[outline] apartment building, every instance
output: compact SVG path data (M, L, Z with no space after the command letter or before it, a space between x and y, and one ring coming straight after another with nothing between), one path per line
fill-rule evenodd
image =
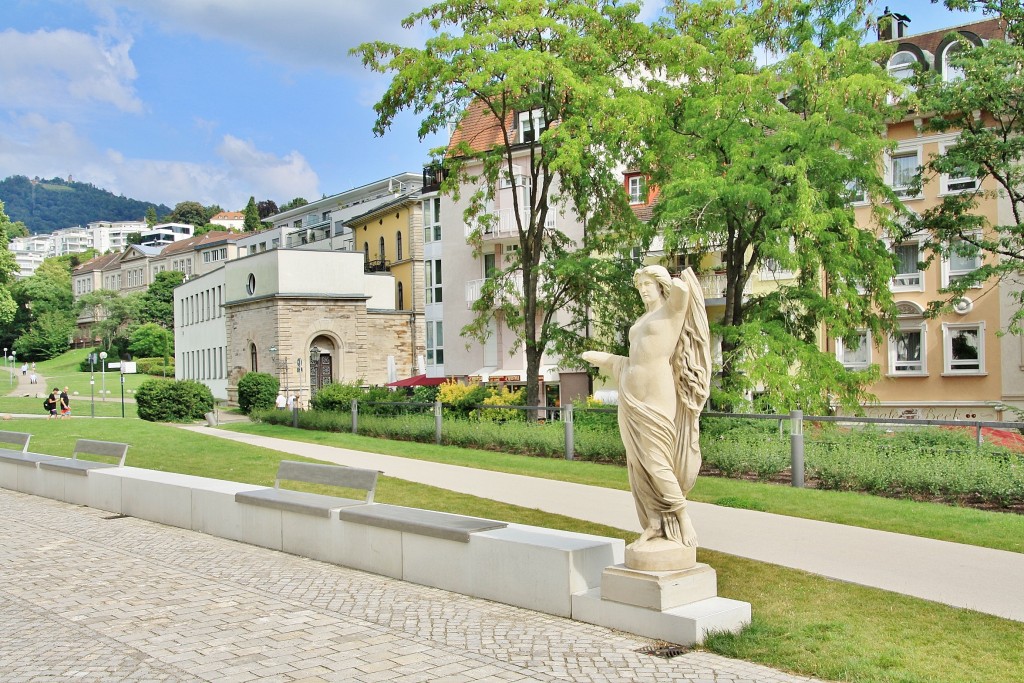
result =
M944 258L924 269L926 235L883 236L898 259L897 274L891 283L899 313L897 333L879 340L864 332L857 349L845 348L841 340L828 340L838 359L853 370L873 364L879 366L883 378L870 389L879 401L863 408L871 416L946 419L1016 419L1007 407L1024 407L1024 341L1019 335L1000 335L1016 306L1009 295L1021 285L1010 282L988 282L974 288L954 305L953 312L933 319L925 315L929 302L945 298L942 291L952 280L978 268L988 256ZM886 181L909 210L920 214L941 202L949 194L997 189L990 178L982 186L976 177L945 175L928 179L917 194L911 181L920 167L957 141L957 132L937 134L924 130L927 112L889 123L886 134L897 146L883 161ZM879 36L897 43L887 67L896 78L908 78L915 67L939 74L945 81L963 77L949 62L949 56L961 47L960 38L977 45L1006 38L997 18L915 35L907 35L905 18L896 15L889 33ZM983 195L976 210L992 225L1006 222L1006 201ZM862 195L854 204L859 223L870 226L870 198Z

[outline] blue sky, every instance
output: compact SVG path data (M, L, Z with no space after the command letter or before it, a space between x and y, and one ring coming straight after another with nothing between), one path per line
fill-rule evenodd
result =
M386 88L387 78L367 72L347 50L369 39L419 45L426 38L421 29L402 30L400 20L426 3L420 0L3 0L0 29L0 176L72 177L130 197L172 205L188 199L241 211L250 196L283 203L297 196L314 199L405 171L418 172L438 138L418 141L416 117L405 114L382 139L372 135L373 105ZM925 0L895 1L878 4L911 16L911 34L969 22L973 17L952 13ZM644 17L656 16L662 1L645 0Z

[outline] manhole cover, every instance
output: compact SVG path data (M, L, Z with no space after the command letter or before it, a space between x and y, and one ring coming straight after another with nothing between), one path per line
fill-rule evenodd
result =
M667 643L657 643L657 644L639 649L638 653L669 659L687 653L689 650L681 646Z

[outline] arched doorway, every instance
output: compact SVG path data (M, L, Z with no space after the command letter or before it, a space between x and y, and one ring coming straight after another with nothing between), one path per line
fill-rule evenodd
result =
M324 386L334 381L334 358L336 354L336 348L334 342L328 337L322 335L315 338L311 344L308 353L310 386L311 396Z

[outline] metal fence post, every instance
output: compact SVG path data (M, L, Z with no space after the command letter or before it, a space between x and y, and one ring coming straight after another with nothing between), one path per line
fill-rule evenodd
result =
M441 445L442 435L442 426L443 416L442 403L439 401L435 401L433 407L435 423L435 441L436 445Z
M351 406L351 415L352 433L357 435L358 431L358 399L352 399Z
M791 426L791 452L792 486L802 488L804 487L804 447L803 424L803 414L801 410L792 410L790 414Z
M562 420L564 425L565 435L565 460L574 460L574 429L573 404L569 403L562 408Z
M292 424L293 428L298 428L298 403L297 401L293 403L292 410Z
M983 429L981 424L979 423L976 428L976 446L980 449L983 443Z

